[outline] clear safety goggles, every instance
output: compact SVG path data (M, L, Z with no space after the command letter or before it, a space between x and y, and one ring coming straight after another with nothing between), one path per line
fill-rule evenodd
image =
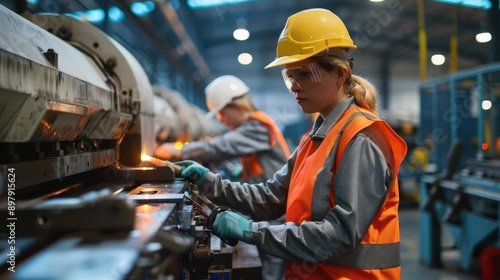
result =
M314 62L298 67L290 68L286 68L282 70L282 75L286 86L289 91L293 94L292 87L294 84L301 90L306 90L311 88L322 80L322 78L319 67L315 62Z

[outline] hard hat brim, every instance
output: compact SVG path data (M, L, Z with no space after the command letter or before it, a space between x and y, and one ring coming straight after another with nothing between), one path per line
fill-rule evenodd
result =
M213 110L209 111L205 116L205 119L209 120L213 118L215 116L216 112L217 111L211 111Z
M218 105L220 106L215 107L210 110L209 111L205 116L206 119L210 119L216 115L216 113L217 113L224 108L227 104L222 104L224 103L220 104Z
M263 68L266 69L274 67L281 66L301 61L310 57L312 57L324 50L319 51L314 53L310 53L301 55L285 56L277 58L272 62ZM358 48L354 45L348 45L350 46L341 47L343 46L332 48L334 49L338 48L340 49L344 48L345 49L354 49Z
M308 54L306 55L302 55L286 56L275 59L275 60L263 68L266 69L274 67L281 66L288 64L294 63L308 58L309 57L313 56L312 54Z

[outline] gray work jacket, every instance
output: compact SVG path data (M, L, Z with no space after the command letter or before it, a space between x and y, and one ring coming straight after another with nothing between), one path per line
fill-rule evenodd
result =
M238 159L246 155L255 153L259 162L263 168L264 173L260 176L256 177L249 177L246 182L249 183L260 183L273 176L273 174L285 164L287 159L282 148L277 138L273 147L270 146L270 132L267 126L261 122L253 119L250 119L236 128L228 131L221 135L205 141L199 141L188 144L182 148L182 158L198 161L219 163L226 160Z
M261 247L264 252L286 260L297 262L330 262L341 256L351 253L361 241L376 214L385 200L387 191L393 177L389 168L392 164L388 149L382 141L368 128L359 133L346 148L337 172L333 178L335 189L334 196L336 204L332 209L328 199L330 188L331 172L334 159L332 154L326 159L325 166L317 175L313 197L312 221L297 224L290 222L277 225L272 225L267 222L256 222L252 224L252 232L251 243ZM257 220L270 220L285 214L289 184L297 153L296 149L282 168L267 181L257 184L240 183L222 179L219 174L207 173L199 187L208 198L214 202L223 201L228 206ZM336 106L324 120L320 115L315 122L309 136L319 146L327 134L345 110L356 104L351 96Z

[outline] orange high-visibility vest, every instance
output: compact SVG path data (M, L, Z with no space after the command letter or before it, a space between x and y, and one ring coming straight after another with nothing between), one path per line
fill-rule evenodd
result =
M304 268L304 264L286 261L286 279L298 279L305 274L311 279L400 279L401 269L399 261L399 247L400 237L398 216L399 194L397 178L399 167L406 153L406 144L390 127L386 122L372 116L370 112L359 107L351 107L344 113L330 131L319 147L314 144L311 138L305 135L302 139L297 152L296 162L292 173L287 203L286 221L299 224L305 221L311 221L313 200L312 194L317 174L324 166L328 156L334 147L340 131L341 134L335 155L335 161L332 173L329 202L332 208L335 207L333 177L338 169L343 154L350 141L363 129L369 127L383 137L392 149L393 157L393 180L386 199L360 243L354 250L352 255L343 257L331 263L324 262L315 264L311 267ZM385 264L383 259L374 266L370 256L371 250L379 250L382 246L376 245L388 245L389 251L393 256L391 264Z
M264 113L260 111L253 111L250 115L250 119L256 120L266 125L270 132L270 147L273 148L277 140L282 149L287 159L291 155L286 141L280 130L275 123L269 116ZM252 153L241 158L240 161L243 167L242 174L243 180L247 180L250 177L256 177L262 175L264 172L262 166L256 153Z

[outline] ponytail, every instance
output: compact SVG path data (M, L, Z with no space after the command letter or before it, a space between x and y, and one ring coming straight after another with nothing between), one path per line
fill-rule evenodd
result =
M371 112L377 116L377 91L373 84L367 80L359 76L352 74L351 80L350 84L347 82L343 85L346 86L346 90L350 95L354 96L355 101L357 105Z

